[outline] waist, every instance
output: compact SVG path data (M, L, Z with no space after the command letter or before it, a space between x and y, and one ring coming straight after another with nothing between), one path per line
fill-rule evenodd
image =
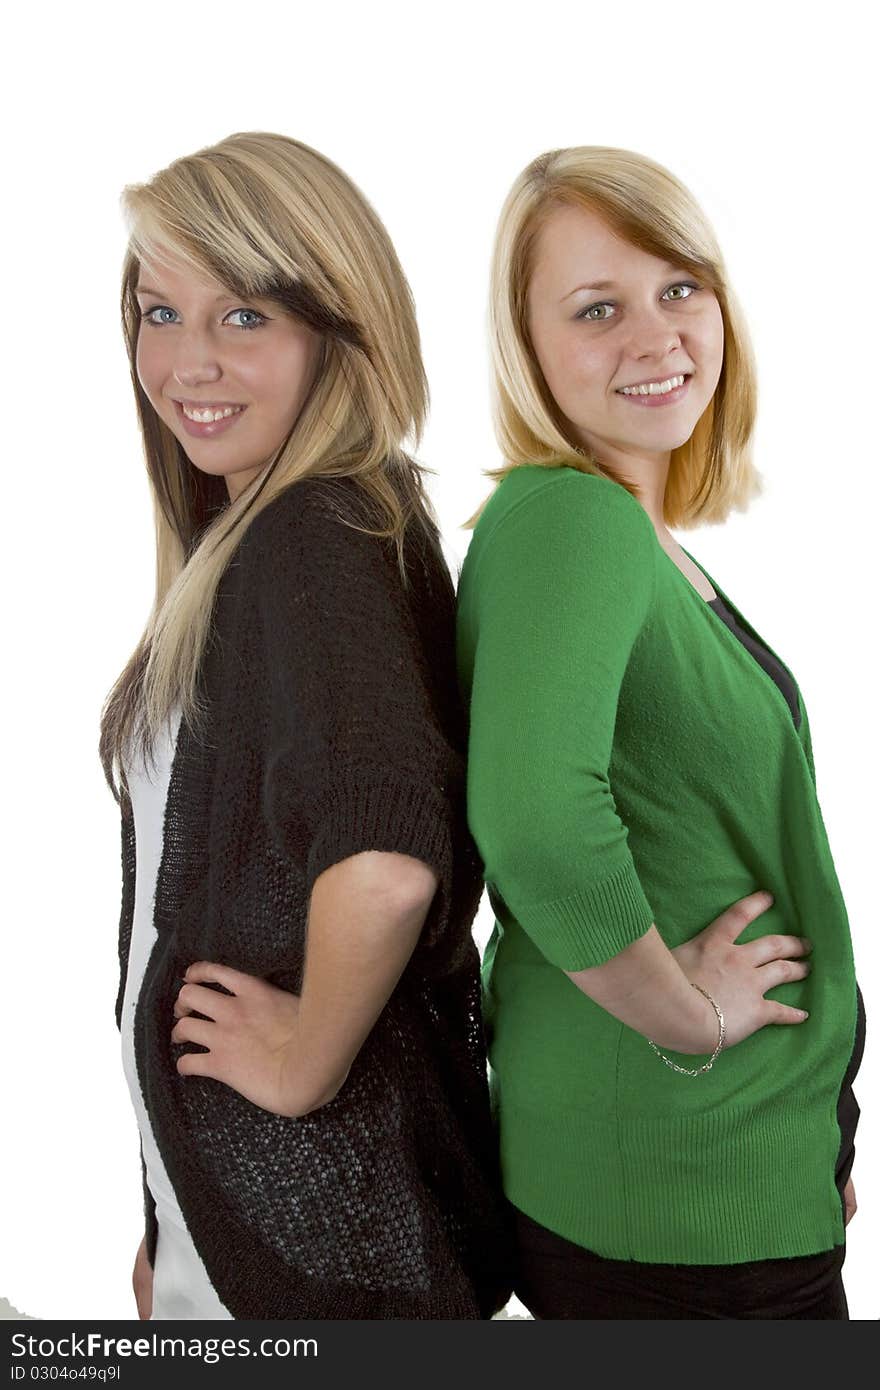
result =
M857 1015L857 989L850 950L835 952L814 941L814 969L807 978L770 989L765 997L808 1010L810 1016L803 1024L766 1026L734 1047L724 1049L711 1070L697 1078L681 1077L651 1051L645 1037L615 1018L582 992L562 971L548 963L513 920L502 929L498 927L486 955L483 974L483 1001L491 1067L502 1076L506 1094L519 1103L593 1115L613 1115L618 1123L698 1115L716 1109L752 1117L787 1096L796 1096L802 1109L823 1110L835 1102L854 1049ZM693 1067L706 1059L663 1050L682 1066Z
M542 1104L527 1105L508 1092L503 1077L493 1076L504 1190L507 1198L541 1224L606 1258L690 1264L723 1264L810 1254L840 1244L844 1238L841 1202L834 1180L838 1135L832 1108L803 1107L795 1095L751 1113L711 1106L705 1113L620 1120L615 1115L568 1110Z

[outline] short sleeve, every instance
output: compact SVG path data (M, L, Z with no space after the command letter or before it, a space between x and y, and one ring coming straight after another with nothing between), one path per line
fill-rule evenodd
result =
M653 601L656 563L650 522L637 500L612 481L572 472L549 480L513 504L481 537L477 529L465 560L459 591L459 672L469 710L467 805L470 828L484 863L485 880L551 963L569 971L599 965L645 933L654 919L628 846L628 833L617 812L609 775L618 699L630 654Z
M270 703L263 806L275 843L298 863L309 895L318 876L335 862L367 850L405 853L428 864L437 871L441 886L430 915L431 930L440 928L451 881L452 825L457 800L464 800L464 749L454 747L447 734L423 634L403 585L393 543L359 531L340 518L332 500L334 487L344 499L341 479L326 485L310 481L295 485L275 503L257 535L261 650L268 674ZM433 614L437 644L455 642L451 596L446 615L441 607Z

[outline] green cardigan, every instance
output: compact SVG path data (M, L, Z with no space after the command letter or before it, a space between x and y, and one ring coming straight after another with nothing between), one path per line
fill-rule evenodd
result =
M534 465L507 473L480 514L460 576L457 649L459 681L469 713L468 816L497 921L483 961L484 1008L505 1192L515 1205L541 1224L602 1256L650 1262L718 1264L818 1253L844 1241L841 1201L833 1179L840 1137L835 1108L856 1032L856 986L849 924L816 793L808 719L802 700L799 732L781 690L665 553L643 506L618 483L570 468ZM769 1026L727 1051L699 1078L684 1077L663 1064L643 1038L585 996L563 973L602 964L655 925L670 948L694 936L735 901L761 888L776 900L745 929L741 942L772 931L807 935L814 944L809 978L774 988L767 996L811 1011L803 1024ZM704 1059L667 1053L686 1067Z

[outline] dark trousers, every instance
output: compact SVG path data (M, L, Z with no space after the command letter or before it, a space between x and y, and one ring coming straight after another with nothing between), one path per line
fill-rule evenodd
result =
M846 1245L813 1255L729 1265L695 1265L653 1264L604 1258L546 1229L513 1207L517 1246L516 1296L536 1319L850 1319L841 1274Z

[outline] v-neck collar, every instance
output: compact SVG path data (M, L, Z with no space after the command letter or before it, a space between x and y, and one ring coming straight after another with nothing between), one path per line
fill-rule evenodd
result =
M658 536L657 545L665 559L677 573L679 579L691 593L693 597L710 616L710 621L722 629L726 640L734 643L740 654L748 660L750 664L770 685L785 707L787 722L798 736L798 730L795 726L788 701L775 680L743 645L720 615L711 606L711 601L704 598L678 566L662 545ZM761 645L769 652L786 672L791 680L797 696L801 725L804 719L804 712L798 683L788 666L749 622L713 577L693 556L685 547L681 546L682 550L710 583L714 590L732 612L742 627Z

